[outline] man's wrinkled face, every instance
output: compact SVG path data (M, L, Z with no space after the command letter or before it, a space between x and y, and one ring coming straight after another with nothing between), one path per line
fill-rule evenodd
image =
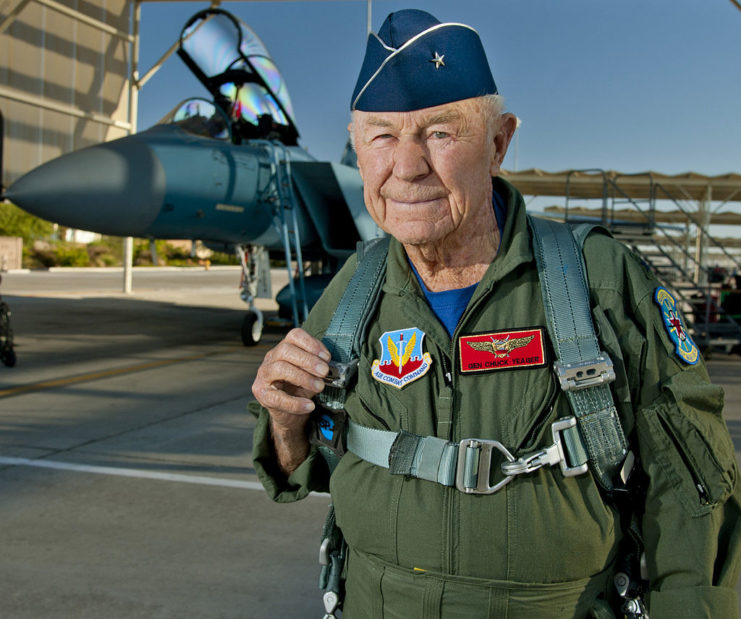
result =
M410 112L353 112L352 130L359 168L364 184L365 202L371 216L381 228L404 244L419 245L441 242L457 232L463 234L482 208L491 209L491 177L497 174L508 142L497 152L497 132L488 130L484 104L481 99L469 99Z

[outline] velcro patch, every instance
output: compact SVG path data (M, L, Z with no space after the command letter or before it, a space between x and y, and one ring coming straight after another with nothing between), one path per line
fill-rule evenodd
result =
M700 358L699 350L693 341L677 306L676 300L666 288L660 286L655 289L654 300L661 309L663 323L668 334L675 346L675 352L678 357L691 365L697 364Z
M547 364L544 342L544 328L540 327L533 328L465 335L459 338L460 371L462 374L478 372L543 367Z

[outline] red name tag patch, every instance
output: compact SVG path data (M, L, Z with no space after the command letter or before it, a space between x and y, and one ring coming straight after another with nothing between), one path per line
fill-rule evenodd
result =
M544 328L530 328L507 331L501 331L460 336L459 343L460 373L484 372L525 368L543 367L547 364L544 345Z

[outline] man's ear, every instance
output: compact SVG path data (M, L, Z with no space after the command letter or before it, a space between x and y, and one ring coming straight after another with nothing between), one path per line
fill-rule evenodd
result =
M493 140L493 149L490 170L491 177L498 175L509 145L512 138L517 127L517 118L514 114L506 113L501 116L500 126Z
M353 139L354 121L351 120L347 127L349 137L354 149L355 145ZM357 168L359 172L362 181L363 178L363 173L361 168L360 163L357 159L357 149L355 152L356 156Z

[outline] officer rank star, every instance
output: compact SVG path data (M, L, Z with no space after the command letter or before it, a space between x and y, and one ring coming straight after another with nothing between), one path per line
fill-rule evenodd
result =
M434 68L439 69L441 65L442 66L444 67L445 66L444 59L444 55L441 55L436 51L433 58L428 61L435 63L436 67Z

